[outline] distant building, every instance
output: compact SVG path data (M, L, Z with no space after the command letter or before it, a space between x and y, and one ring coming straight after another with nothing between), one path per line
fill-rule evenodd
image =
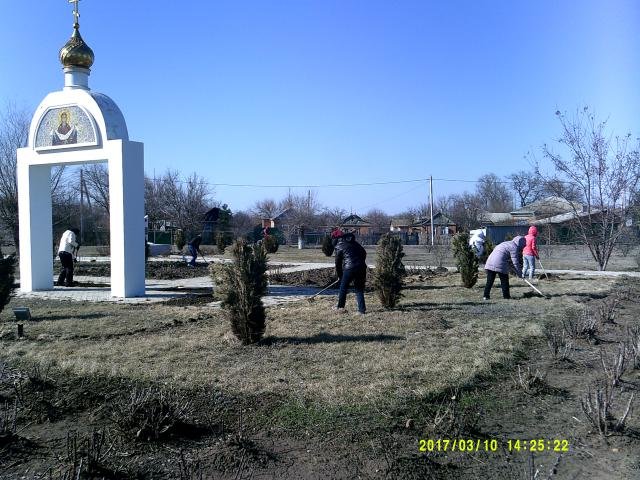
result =
M435 237L450 236L457 233L457 225L451 219L441 212L439 212L433 216L433 229ZM432 226L431 225L431 217L426 217L418 220L412 224L412 229L418 229L421 234L431 235Z
M402 217L392 218L390 226L390 232L398 232L411 233L412 223L413 225L413 220L408 218Z
M390 232L398 233L406 244L423 244L430 243L431 239L431 217L420 218L416 220L412 220L405 217L393 218L390 225ZM455 234L458 230L457 225L441 211L433 215L433 225L434 237L438 242Z
M519 209L514 210L510 212L481 212L479 218L480 226L499 225L529 225L538 220L566 213L583 210L583 205L578 202L570 202L562 198L554 196L550 196L534 202Z
M526 235L530 225L544 226L545 237L549 242L553 239L569 239L570 224L579 216L583 215L583 205L578 202L571 202L557 196L550 196L537 201L511 212L481 212L479 220L480 226L486 227L487 236L492 242L497 243L518 235Z
M369 235L372 231L372 224L368 222L359 216L355 214L351 214L341 221L339 228L344 231L352 232L357 236L362 236Z

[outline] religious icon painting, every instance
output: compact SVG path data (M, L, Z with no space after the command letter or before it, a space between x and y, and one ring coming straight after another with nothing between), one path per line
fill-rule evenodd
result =
M38 150L49 149L53 147L63 148L97 144L96 130L93 121L88 113L83 109L76 105L56 107L48 109L42 117L39 123L35 139L35 148Z

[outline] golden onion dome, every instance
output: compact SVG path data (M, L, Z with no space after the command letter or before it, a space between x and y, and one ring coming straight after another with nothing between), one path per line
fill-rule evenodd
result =
M60 49L59 58L64 68L65 67L75 67L90 68L94 61L94 54L91 48L85 43L80 34L79 29L79 23L74 23L74 31L71 37L64 46Z

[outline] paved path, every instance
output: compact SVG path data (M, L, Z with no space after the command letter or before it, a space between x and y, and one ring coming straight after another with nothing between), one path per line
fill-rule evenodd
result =
M15 296L21 298L69 301L137 303L161 302L169 299L187 296L194 293L194 290L211 289L211 281L206 277L191 279L185 284L177 285L176 280L147 282L145 297L131 298L124 299L111 296L110 288L107 283L99 287L56 287L52 290L23 293L18 291ZM268 288L268 293L264 300L264 304L268 306L304 300L322 289L315 287L304 287L273 285ZM335 290L329 290L322 295L332 296L336 294ZM78 277L78 281L85 282L84 277ZM212 305L219 303L214 301Z
M180 297L195 293L210 290L212 286L210 277L206 276L193 278L168 280L146 279L146 296L126 299L111 297L109 277L75 276L74 278L77 282L95 285L90 287L61 287L55 286L52 290L23 293L17 290L16 297L21 298L29 298L63 300L98 302L140 303L151 302L160 302L168 299ZM316 293L322 289L315 287L305 287L273 285L269 287L268 294L264 301L267 306L303 300ZM290 267L286 267L281 270L282 273L309 270L319 268L330 268L331 265L320 263L300 263ZM335 291L328 290L324 295L335 295ZM291 265L290 261L284 265Z
M78 282L96 285L91 287L56 287L52 290L26 293L16 292L16 297L80 301L89 301L100 302L105 301L129 303L159 302L172 298L177 298L191 294L195 291L203 292L211 288L211 280L208 276L185 279L163 280L146 279L146 297L124 299L112 297L109 289L110 277L75 276ZM321 288L272 285L269 289L268 294L264 301L265 305L272 305L300 301L318 292ZM629 276L639 278L640 272L628 272L564 270L546 270L547 273L559 275L577 275L611 277ZM332 264L311 262L301 263L283 262L282 265L292 265L281 269L282 273L310 270L320 268L331 268ZM335 290L329 290L322 295L335 295ZM542 269L537 269L537 273L542 273ZM449 270L455 270L455 267L448 267ZM104 259L109 257L95 257Z

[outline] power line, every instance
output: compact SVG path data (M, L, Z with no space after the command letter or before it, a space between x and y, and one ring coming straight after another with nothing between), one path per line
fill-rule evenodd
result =
M331 184L296 184L292 185L282 184L245 184L214 182L210 182L203 179L198 180L211 186L254 188L336 188L353 187L380 186L396 184L425 183L429 181L429 178L420 178L418 179L395 180L380 182L339 183ZM474 183L478 183L478 180L454 179L434 178L435 181ZM189 180L173 179L181 183L189 183ZM512 183L508 181L500 181L497 183Z
M425 183L429 182L429 178L419 178L415 179L393 180L381 182L336 183L326 184L295 184L291 185L285 184L249 184L216 182L211 182L200 178L197 183L204 183L211 186L216 186L240 188L334 188L357 187L380 186L396 184ZM481 180L458 179L446 178L433 178L433 181L446 182L469 183L474 184L481 183ZM514 182L507 180L499 180L492 183L505 184L511 184ZM553 179L553 181L568 184L576 184L573 182ZM189 183L189 180L171 179L180 183Z
M278 185L270 184L240 184L226 183L204 182L214 186L240 187L259 188L334 188L347 187L370 186L413 183L425 182L429 179L412 179L408 180L398 180L381 182L357 183L324 184L308 184L286 185L282 184ZM184 184L188 181L181 180Z

